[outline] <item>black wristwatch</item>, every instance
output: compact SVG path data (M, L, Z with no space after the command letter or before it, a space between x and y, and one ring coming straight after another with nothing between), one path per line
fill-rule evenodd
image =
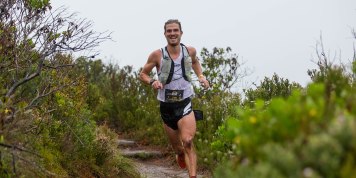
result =
M149 83L151 86L156 80L152 78Z

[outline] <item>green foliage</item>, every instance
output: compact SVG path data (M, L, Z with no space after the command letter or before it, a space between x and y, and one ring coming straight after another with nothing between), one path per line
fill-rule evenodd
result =
M32 177L44 177L48 176L63 177L90 177L93 175L99 175L102 177L138 177L137 173L131 163L120 155L117 149L116 136L112 131L104 127L97 128L92 119L92 113L85 104L86 84L84 80L76 75L72 75L72 71L66 71L68 77L56 79L63 82L74 76L71 80L76 80L78 85L63 89L54 93L50 97L43 100L41 109L34 109L30 112L26 111L22 115L18 115L16 119L26 118L27 124L18 125L19 129L26 131L25 133L19 132L8 132L5 136L6 143L9 144L9 140L27 143L27 148L31 148L41 159L31 154L26 154L22 153L21 157L28 161L31 160L33 165L20 161L16 162L16 174L11 173L14 167L11 163L13 156L6 149L1 150L2 156L2 169L4 170L2 176L24 175ZM20 103L18 108L23 108L27 105Z
M202 62L201 64L203 69L203 73L205 77L209 80L212 89L209 91L216 92L214 93L229 90L242 78L247 75L247 71L242 69L242 62L238 60L238 56L232 52L232 48L228 47L226 49L214 47L211 52L205 48L202 49L201 54Z
M231 91L237 82L248 73L242 67L242 63L238 60L238 56L236 54L232 54L232 50L229 47L225 49L219 48L213 48L213 51L211 52L204 48L201 53L202 59L201 63L203 68L204 74L211 84L211 88L207 90L202 89L200 86L194 85L196 96L193 100L193 108L199 109L204 112L204 120L197 123L197 130L195 143L198 153L198 161L200 166L210 169L213 169L218 161L225 158L230 154L229 150L232 144L226 143L224 137L221 137L221 131L224 126L221 126L224 122L233 104L239 104L241 100L240 95ZM212 146L209 145L214 141L215 141Z
M258 98L267 102L273 98L274 97L280 96L285 98L289 96L294 89L301 89L301 86L297 83L294 82L290 83L288 79L285 79L281 78L276 74L275 74L270 78L265 77L263 81L261 81L259 86L256 86L256 89L249 88L251 89L244 90L244 93L246 98L244 101L244 105L254 106L254 103Z
M129 65L122 68L110 64L105 66L100 60L94 61L86 61L85 59L81 59L77 62L81 71L86 73L86 80L88 83L88 97L87 102L90 109L94 114L93 116L97 123L101 124L105 123L118 132L129 135L131 134L138 140L145 144L149 143L159 145L166 144L168 140L162 139L163 132L162 123L159 113L158 102L156 99L156 93L149 86L145 86L138 78L138 72L134 71Z
M262 100L256 102L255 107L243 108L237 107L236 111L231 113L229 118L225 124L226 128L220 132L223 138L230 138L228 143L233 145L230 150L235 153L228 157L220 167L216 169L214 173L216 177L233 177L237 176L246 177L350 177L355 175L356 165L354 159L356 156L356 134L355 130L356 126L356 109L355 101L356 91L349 75L340 67L334 66L323 72L316 71L315 83L309 84L304 93L299 90L294 90L290 97L284 98L280 97L272 98L269 105L265 106Z
M49 5L49 0L26 0L29 4L29 5L31 8L40 9L45 7Z
M15 1L5 0L0 2L1 9L0 28L0 145L0 177L139 177L131 162L121 156L117 149L116 134L103 126L98 128L94 120L93 113L87 103L88 90L91 88L83 75L88 74L77 66L71 55L64 54L67 52L91 49L107 38L88 30L91 24L81 20L72 19L73 15L64 14L65 10L49 12L51 8L48 0L35 0ZM95 102L91 101L90 105L95 106ZM63 28L68 30L62 32Z
M197 109L201 109L204 113L204 120L197 122L197 132L195 138L195 145L198 152L198 161L200 166L211 169L216 166L217 160L221 160L222 157L226 157L226 154L229 154L226 148L230 148L231 144L225 142L224 137L220 137L220 133L224 126L221 126L227 116L230 107L234 103L238 103L239 99L239 95L235 94L220 93L212 96L208 99L204 97L202 98L193 98L193 106ZM210 145L214 140L219 140L214 143L212 147Z

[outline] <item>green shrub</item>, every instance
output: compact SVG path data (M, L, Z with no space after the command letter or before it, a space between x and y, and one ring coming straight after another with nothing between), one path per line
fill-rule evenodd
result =
M261 81L259 86L258 87L257 85L255 89L250 88L243 91L245 95L245 99L243 103L243 105L255 106L254 105L257 99L264 100L266 103L274 97L280 96L285 98L291 95L292 91L295 89L300 89L302 88L299 84L295 82L291 82L287 79L280 78L276 73L270 78L265 77L263 81Z
M356 157L356 117L355 102L356 90L353 86L354 84L349 80L350 76L341 69L336 66L326 72L324 78L308 85L305 91L295 90L290 97L284 98L272 98L269 105L265 106L262 100L256 101L255 107L249 108L245 108L237 107L236 112L231 112L229 118L224 125L225 129L220 130L220 137L211 145L213 146L217 144L220 138L229 138L227 144L233 144L230 149L234 153L220 163L220 167L216 169L214 173L215 177L233 177L237 176L246 177L323 177L331 178L338 177L353 177L356 173L356 163L354 158Z

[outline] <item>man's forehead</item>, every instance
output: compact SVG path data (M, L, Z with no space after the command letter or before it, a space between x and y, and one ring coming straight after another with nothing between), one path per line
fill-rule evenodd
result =
M170 23L172 24L168 24L167 23L166 28L179 28L179 25L175 23Z

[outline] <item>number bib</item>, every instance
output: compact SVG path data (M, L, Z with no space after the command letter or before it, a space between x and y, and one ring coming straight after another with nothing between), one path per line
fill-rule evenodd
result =
M165 89L165 102L177 102L183 100L183 96L184 90L173 90Z

